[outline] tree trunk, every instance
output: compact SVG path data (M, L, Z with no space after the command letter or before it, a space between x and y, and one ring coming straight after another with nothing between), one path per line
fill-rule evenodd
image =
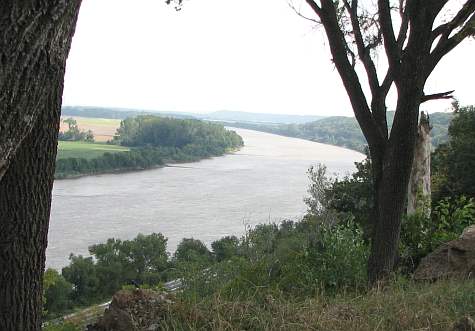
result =
M417 88L417 84L412 84L409 80L407 86L416 86L416 88L400 91L396 113L390 137L386 148L379 154L372 152L372 158L383 161L374 163L379 168L373 169L375 173L376 211L377 218L374 225L370 257L368 263L368 274L370 285L380 280L384 280L394 268L398 256L401 220L404 212L407 200L407 190L413 161L418 119L418 111L423 87Z
M421 112L415 146L414 158L408 189L408 200L406 213L409 215L415 214L417 210L423 212L425 216L429 217L431 210L430 206L431 190L430 170L431 150L431 142L430 131L431 129L428 116Z
M80 5L80 0L25 1L7 0L0 3L0 217L0 330L41 330L42 280L45 264L45 257L57 142L65 65Z

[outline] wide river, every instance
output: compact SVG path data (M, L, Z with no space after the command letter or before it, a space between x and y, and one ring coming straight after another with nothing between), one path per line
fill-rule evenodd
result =
M330 173L347 174L354 170L354 162L365 158L362 154L343 148L243 129L234 129L244 138L245 146L236 153L197 162L131 173L103 175L56 181L54 185L52 210L47 253L47 266L59 269L67 264L69 253L88 255L88 245L104 242L109 238L133 239L138 233L148 234L154 232L160 232L168 238L168 250L173 252L181 239L193 237L208 244L226 235L242 235L247 227L260 223L277 222L283 219L298 219L307 211L303 199L307 194L308 180L306 172L311 165L322 163L326 165Z

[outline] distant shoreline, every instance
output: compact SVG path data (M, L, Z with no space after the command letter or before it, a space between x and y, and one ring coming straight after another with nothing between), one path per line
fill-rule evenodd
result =
M173 164L183 164L196 163L204 160L233 154L240 150L243 146L242 147L234 149L222 155L211 156L190 161L180 161L166 160L166 163L161 165L157 165L149 167L145 167L133 168L114 169L92 173L74 174L67 175L58 177L55 177L55 181L60 180L70 180L79 179L84 177L97 176L111 174L119 175L120 174L139 172L169 167L174 167Z

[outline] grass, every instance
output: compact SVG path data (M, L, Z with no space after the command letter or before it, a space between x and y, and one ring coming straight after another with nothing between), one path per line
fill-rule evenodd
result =
M227 331L250 330L298 330L367 331L416 330L439 331L454 330L454 326L465 317L475 317L475 280L441 280L434 283L419 283L401 278L392 281L382 289L349 292L345 291L332 295L322 293L315 296L289 296L273 291L257 287L254 296L230 300L218 292L209 297L191 299L179 294L151 323L159 323L159 330L212 330ZM78 313L72 318L66 318L66 323L45 328L44 331L69 331L82 330L85 324L94 322L104 308L95 306Z
M77 142L63 141L59 141L58 146L58 152L57 159L70 158L79 158L92 159L101 156L105 153L113 153L129 151L130 149L126 147L115 145L97 143Z
M271 292L240 300L227 300L217 292L213 297L194 301L184 300L170 306L161 323L161 330L336 330L451 330L458 321L467 316L475 316L475 280L447 280L431 284L425 283L417 283L406 280L398 280L383 289L357 293L340 293L336 295L321 295L304 298L287 297Z

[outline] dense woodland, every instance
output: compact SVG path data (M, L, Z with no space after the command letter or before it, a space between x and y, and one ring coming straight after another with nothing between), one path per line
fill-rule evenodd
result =
M391 304L401 315L395 320L391 309L367 292L368 277L365 265L369 254L370 234L372 230L371 213L373 206L373 190L370 158L356 164L357 172L340 179L329 177L323 164L314 166L308 170L309 186L305 202L308 208L306 216L298 222L284 220L279 224L263 224L249 230L241 238L227 236L212 243L210 249L198 239L184 238L171 256L167 251L167 239L160 234L138 235L135 239L124 241L112 238L106 242L89 247L90 257L71 255L69 265L60 272L48 269L45 274L45 316L52 318L76 307L85 306L107 300L118 289L136 286L159 289L162 282L181 278L185 289L177 298L179 304L165 315L165 327L185 329L190 323L205 329L223 319L237 328L264 329L270 325L277 327L286 324L272 324L268 304L269 297L276 301L276 309L295 309L294 315L301 309L297 301L319 296L330 302L342 300L353 309L368 314L360 304L367 301L378 305L380 320L372 320L373 315L365 315L358 323L364 322L367 330L383 324L383 329L391 329L397 322L402 328L417 325L425 326L425 322L415 315L398 297L410 294L418 303L430 307L424 314L430 315L445 328L447 321L464 314L475 306L475 297L467 294L467 287L474 286L473 281L461 282L457 290L449 282L429 289L426 285L413 283L411 276L421 259L443 243L458 238L464 228L475 223L475 190L470 172L475 162L475 108L471 106L456 109L449 131L449 140L433 153L432 186L432 201L426 202L432 206L430 214L422 207L413 215L405 217L403 221L398 265L386 293ZM450 300L464 302L449 312L439 313ZM251 320L242 315L241 309L252 309L257 318ZM130 120L121 126L123 131L134 132L129 126L137 124L136 120ZM135 138L126 142L132 146L143 140L153 141L134 134ZM222 307L217 318L210 310L213 305ZM348 321L343 317L341 323L355 323L351 312ZM324 302L314 304L324 311ZM434 317L432 309L438 310L438 315Z
M190 162L209 157L222 155L243 145L242 138L233 131L226 130L222 125L188 119L178 119L145 115L126 119L122 121L115 138L109 143L130 147L130 151L115 153L107 153L94 159L84 158L65 158L57 160L56 167L56 178L62 178L74 176L109 172L145 169L162 165L171 162Z

